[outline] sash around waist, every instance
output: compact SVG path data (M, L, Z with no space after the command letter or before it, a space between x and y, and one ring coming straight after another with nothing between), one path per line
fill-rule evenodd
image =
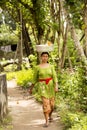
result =
M46 84L48 84L50 80L54 79L50 77L50 78L43 79L39 79L39 82L41 82L45 81Z

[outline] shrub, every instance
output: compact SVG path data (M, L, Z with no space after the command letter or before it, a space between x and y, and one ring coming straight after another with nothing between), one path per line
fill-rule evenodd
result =
M74 122L75 123L71 126L72 127L67 130L87 130L87 115L85 116L80 117L80 118L79 122L75 122L77 123Z
M31 69L25 70L24 68L24 70L13 72L11 72L7 73L7 80L10 80L14 78L16 79L18 85L24 88L29 87L29 84L30 86L33 78L33 70Z
M69 111L65 111L61 112L62 117L61 118L62 121L65 125L65 129L68 130L87 130L87 115L85 115L82 113L73 113Z
M10 79L16 78L16 72L9 72L7 73L6 74L7 80L12 80Z
M18 72L16 76L17 82L17 84L23 87L24 88L28 87L29 85L30 82L31 84L33 77L33 70L31 69L27 70L23 70Z
M86 112L87 107L86 109L87 92L87 81L85 77L86 77L85 74L85 70L82 68L80 68L75 71L76 72L71 73L67 71L64 72L64 70L62 73L59 80L60 84L60 91L58 95L58 96L62 97L64 101L65 101L67 105L69 110L78 111L80 110L81 112L81 110L85 112Z

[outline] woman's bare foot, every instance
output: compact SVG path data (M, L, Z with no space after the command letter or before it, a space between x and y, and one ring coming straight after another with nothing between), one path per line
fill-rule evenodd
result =
M48 127L48 124L47 123L42 126L44 127Z
M48 121L42 126L44 127L48 127L49 123Z

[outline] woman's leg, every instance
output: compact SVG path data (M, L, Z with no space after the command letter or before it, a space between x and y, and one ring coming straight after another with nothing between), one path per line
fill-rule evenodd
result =
M47 111L49 112L44 112L45 119L46 121L45 126L48 126L48 122L49 114L51 112Z
M54 110L54 107L55 101L54 97L50 99L50 104L51 110L49 114L49 121L50 121L54 120L52 118L52 114Z
M43 111L45 118L46 123L45 126L48 126L48 121L50 111L51 113L50 103L49 99L48 99L44 97L42 97L43 107Z

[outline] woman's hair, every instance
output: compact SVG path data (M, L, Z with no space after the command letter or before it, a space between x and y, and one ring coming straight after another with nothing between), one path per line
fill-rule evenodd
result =
M47 54L49 57L49 53L47 52L42 52L41 55L42 57L42 55Z

